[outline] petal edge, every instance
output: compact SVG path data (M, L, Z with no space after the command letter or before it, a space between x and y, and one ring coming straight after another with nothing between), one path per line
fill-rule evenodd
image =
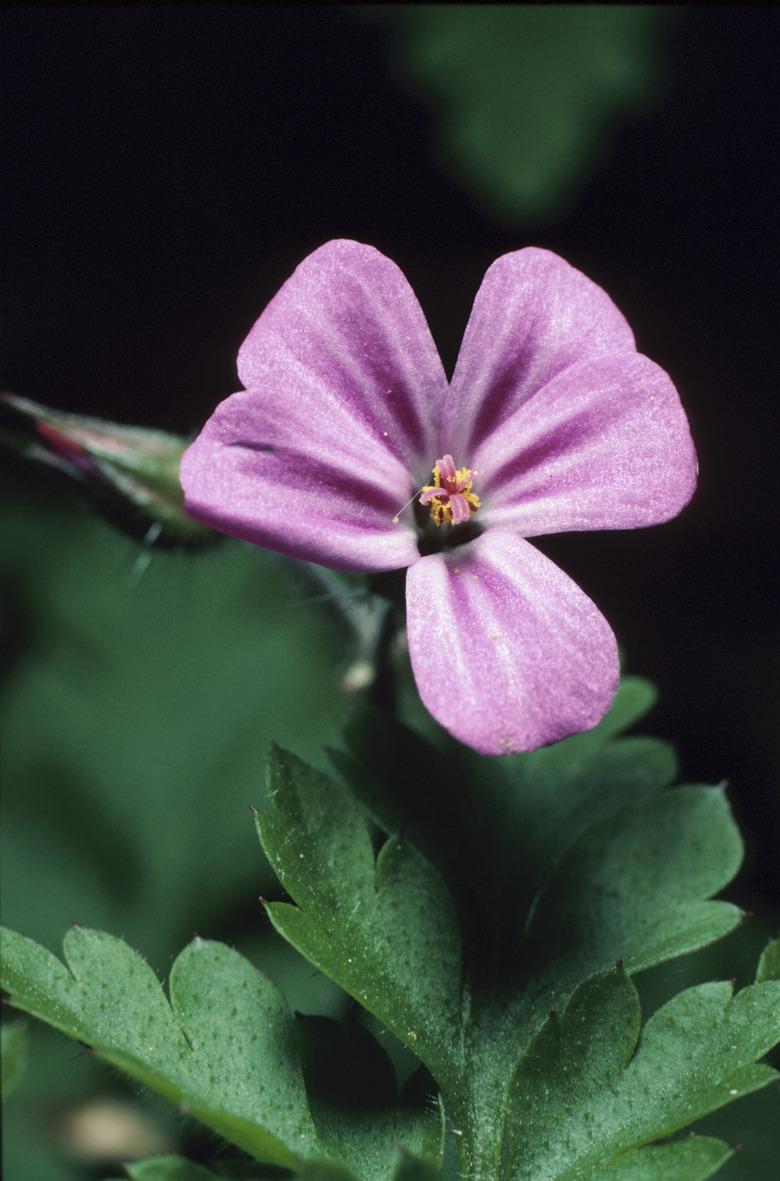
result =
M642 354L630 352L586 360L562 371L507 420L477 450L474 460L483 473L484 519L518 530L525 537L569 531L647 527L676 516L690 500L696 485L696 454L685 414L672 381L661 368Z
M628 323L607 293L588 277L555 253L534 246L500 256L487 270L475 298L458 357L446 410L444 444L469 465L475 448L545 384L570 365L581 360L634 349L636 344Z
M328 241L304 259L266 307L239 349L238 376L247 388L284 388L291 375L314 391L319 390L414 473L423 477L429 469L448 387L443 367L418 300L400 268L374 247L346 239Z

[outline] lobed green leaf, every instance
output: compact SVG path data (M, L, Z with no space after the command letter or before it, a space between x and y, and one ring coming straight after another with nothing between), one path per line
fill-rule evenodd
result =
M258 829L263 847L279 879L300 906L272 902L267 909L273 925L300 952L394 1030L437 1077L457 1069L459 1054L461 947L456 917L448 893L437 873L409 842L398 836L386 842L376 863L365 822L358 804L346 790L284 751L274 749L268 761L269 808L257 816Z
M346 1029L327 1019L295 1021L280 991L242 957L224 945L196 938L173 963L168 998L147 963L118 938L76 927L64 939L65 965L45 949L15 932L4 930L2 983L14 1005L92 1047L97 1055L165 1097L259 1161L293 1168L312 1160L357 1170L361 1176L391 1177L398 1159L399 1144L438 1162L443 1148L443 1117L434 1096L426 1107L413 1094L398 1096L391 1064L367 1030L358 1027ZM334 1087L341 1070L351 1086ZM158 1167L175 1170L183 1165L168 1161Z
M579 985L561 1015L551 1014L519 1064L510 1089L506 1139L508 1175L515 1181L584 1181L610 1175L663 1176L651 1169L679 1152L694 1176L711 1174L695 1170L720 1164L729 1150L713 1148L711 1141L688 1151L674 1146L654 1156L642 1146L666 1138L718 1107L765 1085L776 1075L771 1069L755 1062L780 1036L780 983L752 985L734 996L729 984L708 984L685 990L652 1016L645 1026L637 1047L640 1019L638 996L629 978L619 970Z
M723 790L698 786L668 789L676 774L676 759L666 743L620 735L655 699L646 681L626 679L611 712L597 729L533 754L491 761L455 747L446 755L364 704L346 732L346 750L330 754L350 788L349 793L278 749L269 759L270 810L258 819L261 841L274 869L296 905L273 903L268 909L277 931L384 1023L428 1065L442 1089L455 1134L462 1137L462 1169L489 1176L501 1169L502 1145L515 1108L510 1081L529 1069L527 1053L551 1008L562 1009L579 985L621 961L635 972L710 943L736 926L742 913L731 904L709 901L739 867L742 848ZM684 1156L690 1173L710 1166L715 1151L709 1142ZM357 801L389 836L374 859L370 832ZM733 1095L767 1082L766 1068L749 1066ZM621 1025L630 1057L639 1031L638 1005L630 1022L625 1014ZM684 1151L670 1146L666 1154L631 1157L636 1172ZM642 1147L628 1139L609 1149L609 1153ZM614 1055L620 1049L607 1039L603 1050ZM680 1127L698 1117L690 1110Z
M293 1018L280 992L236 953L221 945L197 939L178 958L171 971L170 1004L150 966L121 940L102 933L74 927L63 941L66 965L36 943L11 931L3 930L3 984L15 1006L94 1048L95 1053L169 1099L259 1160L287 1166L315 1146L316 1138L294 1045Z

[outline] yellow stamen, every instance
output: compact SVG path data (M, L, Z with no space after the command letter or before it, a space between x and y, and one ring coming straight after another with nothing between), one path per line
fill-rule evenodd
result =
M477 494L473 492L472 470L466 467L456 469L454 485L457 490L466 500L472 515L481 507L481 501ZM428 503L434 524L438 527L444 524L453 524L453 513L449 496L444 497L433 497ZM422 492L431 492L442 487L441 473L438 464L433 467L433 484L423 487Z

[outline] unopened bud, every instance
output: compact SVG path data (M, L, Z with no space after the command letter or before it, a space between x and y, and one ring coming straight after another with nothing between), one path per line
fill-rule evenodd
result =
M128 426L92 417L63 413L14 394L0 394L0 441L23 457L56 468L75 478L89 495L99 510L123 531L140 538L151 534L159 544L198 546L219 540L217 534L185 514L179 476L180 460L188 441L181 437L158 430Z

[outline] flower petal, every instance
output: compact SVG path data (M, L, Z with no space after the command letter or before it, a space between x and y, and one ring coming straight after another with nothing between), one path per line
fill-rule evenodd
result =
M659 523L677 514L691 498L696 484L696 456L686 417L669 376L648 358L633 352L580 362L566 369L540 390L475 450L474 463L479 469L484 523L510 525L526 537L565 531L640 527Z
M372 247L348 240L333 240L313 252L300 265L263 312L239 351L238 372L245 387L264 390L293 388L324 411L325 407L344 411L371 436L402 461L419 484L429 473L448 386L442 364L418 301L399 267Z
M393 518L412 491L407 470L340 407L331 408L292 373L283 389L242 391L223 401L182 458L180 474L188 513L211 527L239 538L336 569L356 571L389 570L404 567L419 557L411 522L393 525Z
M617 688L619 672L616 643L610 627L595 606L571 580L532 545L507 530L492 529L458 550L421 558L407 573L407 624L412 665L422 700L433 716L459 740L487 755L531 750L594 726L606 712Z
M445 414L443 445L461 462L473 467L473 454L478 442L485 438L534 393L572 363L611 353L633 350L634 336L621 313L602 289L556 254L537 248L528 248L499 257L488 269L476 297L460 350Z

